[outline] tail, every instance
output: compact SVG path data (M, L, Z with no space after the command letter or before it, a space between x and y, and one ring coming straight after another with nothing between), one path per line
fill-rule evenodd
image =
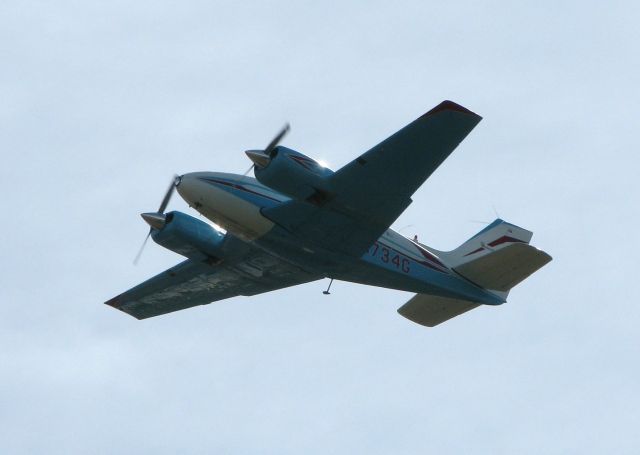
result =
M442 253L444 259L448 266L473 283L505 298L511 289L546 264L552 260L551 256L529 244L533 234L532 232L497 218L496 220L460 246L450 252Z
M529 244L533 234L529 231L499 219L497 219L459 247L449 252L435 252L447 266L463 277L477 285L501 297L505 300L511 289L552 260L551 256ZM423 294L418 294L398 310L400 314L417 323L432 327L472 309L477 307L481 303L446 298Z

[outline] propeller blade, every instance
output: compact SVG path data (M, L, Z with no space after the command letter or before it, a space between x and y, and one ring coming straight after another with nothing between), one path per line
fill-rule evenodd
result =
M149 232L145 238L133 262L134 265L138 265L137 264L142 254L146 244L148 240L151 235L152 229L150 229Z
M286 123L282 129L280 131L267 146L264 151L264 153L270 156L272 152L282 139L289 131L290 127L289 123Z
M168 189L162 201L158 210L158 214L159 213L163 214L170 200L175 189L178 176L176 175L175 174Z
M166 221L166 217L164 216L164 212L174 192L176 187L179 183L181 177L175 174L168 188L157 212L145 213L141 214L142 217L151 227L140 248L133 262L134 265L137 265L148 240L154 229L162 229Z
M243 178L247 176L253 169L255 166L255 164L252 164L247 171L243 174Z
M244 183L248 175L255 167L256 165L254 164L256 163L252 164L246 172L245 172L240 180L240 183Z

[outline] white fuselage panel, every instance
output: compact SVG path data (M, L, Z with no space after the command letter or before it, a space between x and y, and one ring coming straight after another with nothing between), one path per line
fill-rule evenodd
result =
M211 176L215 177L223 174L202 172L187 174L183 176L177 190L186 202L206 217L224 229L245 240L251 241L268 233L275 224L261 215L259 206L209 181L203 179Z

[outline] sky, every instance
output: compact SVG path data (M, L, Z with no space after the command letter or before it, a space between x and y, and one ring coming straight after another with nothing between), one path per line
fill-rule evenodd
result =
M5 1L0 4L0 175L3 181L0 270L0 446L2 453L70 453L389 454L448 453L534 454L637 453L640 400L640 312L635 289L640 226L637 145L640 67L640 6L633 1L483 2L363 2L69 1ZM535 232L532 243L553 255L554 261L513 290L506 305L475 310L431 330L409 322L395 313L410 293L336 282L329 297L321 294L327 282L317 282L250 298L241 297L140 322L101 303L182 260L177 255L150 242L137 268L131 263L148 230L139 213L156 209L173 174L204 170L243 173L250 165L243 150L264 147L287 120L293 128L283 144L338 168L445 99L454 100L485 118L415 195L393 227L439 250L453 249L497 216ZM194 214L177 196L169 208Z

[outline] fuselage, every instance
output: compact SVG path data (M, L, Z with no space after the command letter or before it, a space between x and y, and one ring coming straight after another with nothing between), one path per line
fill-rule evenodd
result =
M463 298L487 304L501 304L503 299L466 280L446 265L434 251L403 236L389 228L360 258L349 257L331 250L330 245L316 245L295 236L282 227L263 216L262 209L276 206L288 202L290 198L263 185L251 177L219 172L198 172L182 175L177 191L186 202L207 218L233 235L301 268L332 278L419 293L426 293L455 298Z

